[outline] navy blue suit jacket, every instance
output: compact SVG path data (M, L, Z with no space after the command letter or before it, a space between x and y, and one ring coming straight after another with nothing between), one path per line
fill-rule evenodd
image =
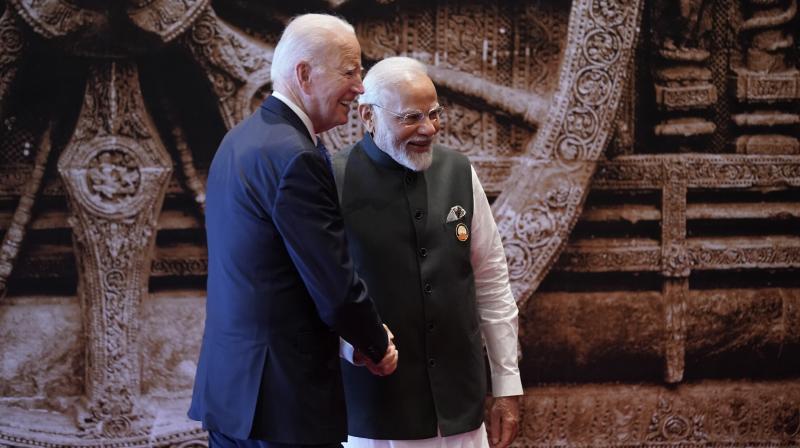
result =
M206 222L208 249L208 279L205 329L189 417L202 421L205 427L239 439L253 438L288 444L318 444L339 442L346 438L345 410L338 356L338 339L340 335L377 362L386 351L387 339L379 318L363 282L356 276L347 248L334 180L326 161L313 144L306 127L289 106L270 96L255 113L228 132L220 145L210 167L207 187Z

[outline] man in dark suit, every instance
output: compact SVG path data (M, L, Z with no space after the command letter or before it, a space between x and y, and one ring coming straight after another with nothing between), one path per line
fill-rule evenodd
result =
M339 446L346 436L346 419L338 356L339 336L357 348L373 374L389 375L397 365L397 351L349 257L328 154L316 135L348 121L350 103L362 92L360 50L352 25L331 15L307 14L291 21L275 49L271 71L274 91L256 112L226 134L210 167L207 189L206 222L209 267L205 330L189 416L208 428L211 446L250 447Z

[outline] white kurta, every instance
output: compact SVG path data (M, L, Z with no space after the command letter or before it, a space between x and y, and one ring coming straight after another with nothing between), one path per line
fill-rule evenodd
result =
M427 439L409 440L381 440L361 438L352 436L348 436L348 440L342 445L346 448L485 448L489 446L485 426L481 425L479 429L472 431L446 437L439 436Z
M507 264L503 247L486 195L473 167L472 171L473 203L474 207L471 226L471 262L475 281L476 303L482 335L486 348L490 366L493 397L523 395L517 359L518 353L518 310L509 284ZM485 424L476 430L451 436L417 440L376 440L350 436L344 446L348 448L476 448L489 447ZM342 340L342 356L352 362L353 347Z

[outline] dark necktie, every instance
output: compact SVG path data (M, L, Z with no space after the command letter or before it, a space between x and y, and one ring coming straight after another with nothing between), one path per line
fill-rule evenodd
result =
M316 145L317 150L321 153L325 160L329 169L333 171L330 155L321 138L318 137L317 142L317 147Z

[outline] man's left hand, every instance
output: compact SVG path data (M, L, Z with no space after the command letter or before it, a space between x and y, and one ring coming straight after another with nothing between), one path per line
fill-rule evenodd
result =
M486 420L488 423L487 430L491 448L505 448L509 446L518 435L520 418L520 396L496 397L489 408Z

